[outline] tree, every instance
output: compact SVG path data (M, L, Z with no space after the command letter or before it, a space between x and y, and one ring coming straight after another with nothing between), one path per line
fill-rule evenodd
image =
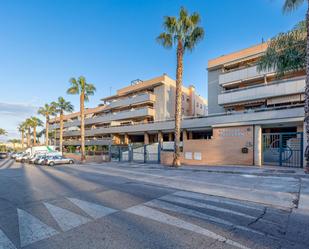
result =
M258 71L265 71L276 70L277 77L279 78L289 73L305 70L306 60L306 21L301 21L291 30L285 33L281 33L276 36L270 40L268 46L264 55L263 55L258 63Z
M59 136L60 144L59 142L60 152L62 152L63 142L63 118L64 112L72 112L74 108L72 104L68 101L66 101L63 97L59 97L57 101L58 102L52 102L52 104L55 108L55 113L59 113L60 115L60 132Z
M13 144L13 148L15 152L16 149L16 144L20 144L21 142L21 140L17 139L11 139L7 141Z
M33 145L36 146L37 142L37 127L39 126L43 126L43 122L39 119L36 117L31 117L28 122L29 122L30 127L34 128L33 129Z
M179 17L168 16L164 17L163 27L165 31L158 36L157 40L163 47L168 48L177 47L177 51L176 82L176 90L175 113L175 143L173 163L174 166L180 166L180 140L181 126L182 104L182 89L183 67L183 58L184 54L187 50L192 51L198 42L204 38L204 32L203 28L198 26L200 22L200 17L198 13L194 13L191 15L182 7L180 10Z
M77 95L81 96L80 97L80 110L81 130L80 128L81 136L81 161L83 162L85 159L85 123L84 106L84 102L89 100L89 96L92 96L96 90L95 86L93 84L89 83L86 82L86 78L82 76L81 75L78 79L74 78L70 79L71 86L67 91L68 94Z
M38 113L39 114L45 117L46 121L45 126L45 145L48 146L49 136L49 124L50 116L54 114L55 110L55 106L51 104L45 104L43 107L39 108Z
M0 128L0 136L5 135L7 134L6 130L2 128Z
M306 71L305 101L305 105L304 107L305 115L304 121L305 127L305 136L307 141L307 145L305 151L306 164L305 171L307 173L309 173L309 57L308 59L309 51L309 0L307 0L307 7L305 24L298 25L298 30L305 30L305 54L303 51L304 46L302 42L297 42L297 38L303 39L300 31L299 33L294 31L286 36L288 38L286 42L278 43L283 49L282 53L286 52L289 56L283 57L291 60L285 64L279 64L273 63L279 73L279 75L286 72L293 71L298 68L298 61L300 65L300 69L303 65ZM283 10L285 13L293 11L302 5L306 0L285 0L283 7ZM284 37L280 37L279 41L285 41ZM292 51L299 51L294 54L290 52L292 47ZM293 58L293 55L297 56L295 57L302 56L297 59ZM287 44L289 46L281 46ZM300 46L298 50L295 49ZM296 45L290 45L294 43ZM294 63L296 65L290 65Z
M31 131L32 123L30 118L26 119L24 123L25 127L25 129L27 132L26 136L27 138L27 147L30 147L31 145Z
M24 147L24 134L26 130L26 126L25 122L23 122L19 124L18 129L18 130L21 134L21 144L23 150Z

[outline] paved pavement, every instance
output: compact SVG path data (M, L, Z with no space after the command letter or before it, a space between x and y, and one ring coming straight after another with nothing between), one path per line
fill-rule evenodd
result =
M252 174L235 174L212 172L194 169L178 169L164 168L158 165L109 163L102 165L96 164L48 167L44 166L34 166L15 163L11 160L1 160L0 168L0 249L75 248L85 249L90 248L239 248L309 248L309 180L298 176L294 177L263 176Z

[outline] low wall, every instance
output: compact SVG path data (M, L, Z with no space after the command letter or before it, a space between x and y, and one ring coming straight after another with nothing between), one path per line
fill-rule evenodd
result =
M109 161L109 159L108 155L94 155L88 156L87 154L86 158L86 162L96 162L98 163L105 162ZM64 156L70 158L74 159L76 162L80 162L81 157L80 154L70 153L64 153Z
M183 151L181 154L181 163L187 165L253 165L254 161L253 150L254 135L252 126L239 126L241 127L213 128L213 135L212 139L190 140L183 140ZM162 151L161 156L161 163L167 165L171 165L173 160L173 152L168 152ZM243 153L242 148L248 153Z

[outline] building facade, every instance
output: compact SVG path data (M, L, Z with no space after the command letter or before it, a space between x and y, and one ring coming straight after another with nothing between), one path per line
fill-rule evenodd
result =
M157 137L153 133L146 137L144 133L129 134L121 131L121 127L126 126L142 125L155 122L162 122L173 119L175 114L175 90L176 84L174 80L164 74L164 75L146 81L136 80L128 86L118 90L116 94L102 99L102 104L98 107L86 109L85 114L86 145L100 145L117 144L140 143L148 143L158 141ZM183 117L195 117L207 115L207 101L196 93L194 86L182 87L182 111ZM79 112L64 115L64 146L71 145L76 146L80 145L80 138L79 134L80 126L80 119ZM59 130L59 118L50 119L50 129L55 131ZM118 131L112 133L100 132L102 128L113 127Z
M210 60L208 64L208 114L206 107L206 101L195 93L194 87L183 88L183 116L181 125L182 133L182 163L193 165L272 165L296 167L302 167L304 163L303 149L306 145L303 136L305 73L302 71L286 75L282 78L277 78L273 70L261 72L257 70L257 63L268 47L266 42L249 48ZM131 144L149 144L169 142L173 143L175 92L175 81L164 75L147 81L137 81L125 88L118 90L116 95L102 99L102 105L86 111L86 145ZM64 139L64 145L80 145L79 114L75 113L66 116ZM167 164L171 163L172 156L170 151L163 151L160 159L162 163ZM54 118L51 122L51 129L59 130L59 120Z

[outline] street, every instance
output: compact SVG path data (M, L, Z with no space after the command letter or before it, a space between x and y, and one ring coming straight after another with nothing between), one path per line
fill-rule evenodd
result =
M281 248L309 248L309 179L300 177L247 174L232 174L224 172L208 172L199 167L195 169L183 167L179 169L166 168L160 165L150 164L107 163L103 164L67 165L51 167L16 163L10 159L5 159L0 162L0 249L31 248L63 249L112 248L165 248Z

